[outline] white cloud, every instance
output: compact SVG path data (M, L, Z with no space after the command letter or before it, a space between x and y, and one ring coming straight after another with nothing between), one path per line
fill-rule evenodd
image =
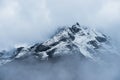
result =
M119 22L120 18L119 13L120 15L120 1L118 0L74 0L51 0L1 0L0 3L0 36L1 38L0 43L2 46L2 48L5 48L7 46L14 46L14 44L25 43L32 43L38 41L45 40L48 38L49 34L51 34L53 30L55 30L57 27L67 25L71 25L76 22L78 21L79 22L83 25L92 26L96 26L94 27L105 29L107 32L107 29L110 29L111 32L115 32L112 30L116 30L116 34L118 33L118 29L112 29L115 28L119 28L120 23Z
M48 37L47 36L46 33L50 33L51 32L47 29L48 27L52 22L51 18L50 17L50 12L48 8L45 0L14 0L2 0L2 2L0 6L0 38L1 36L0 44L3 46L0 46L0 47L5 48L7 46L14 46L14 44L24 43L25 42L32 43L39 40L39 41L44 40ZM52 29L52 26L51 28L48 29Z
M96 23L102 24L102 26L105 25L106 27L110 27L110 25L116 23L117 21L120 20L120 16L119 15L120 15L120 1L108 1L108 2L103 4L103 6L101 7L101 9L98 11L98 13L96 14L95 18L96 17L95 20L97 20ZM99 21L99 22L98 21Z
M9 18L15 16L17 11L18 5L18 3L16 2L10 1L12 2L9 1L5 3L2 4L4 4L0 9L0 19L4 19Z

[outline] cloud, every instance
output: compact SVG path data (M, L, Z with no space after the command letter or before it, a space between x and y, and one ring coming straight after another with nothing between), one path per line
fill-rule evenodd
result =
M24 59L23 58L19 60L15 60L10 63L6 64L2 66L0 66L0 79L3 80L38 80L118 80L120 79L119 72L120 71L119 66L120 66L119 59L120 59L117 55L111 54L103 54L100 56L99 54L99 58L103 59L102 60L94 61L89 60L79 56L79 54L72 54L74 55L69 55L60 57L55 59L51 59L47 61L41 61L32 57L28 57Z
M95 17L96 17L94 21L95 21L95 23L99 23L98 24L103 26L110 27L111 23L112 24L118 23L118 20L120 20L120 15L119 17L120 11L119 12L120 6L120 1L115 1L109 0L111 1L106 1L108 2L104 3L100 10L96 13ZM96 21L96 20L97 20L98 21Z
M38 41L40 42L41 41L47 40L54 30L61 26L68 25L68 26L73 24L76 22L80 22L81 25L84 25L97 28L109 34L113 37L114 35L119 34L119 28L120 24L119 22L120 18L119 13L120 15L120 1L118 0L90 0L92 1L84 0L56 0L58 1L54 0L50 1L51 0L1 0L0 3L0 38L1 36L0 44L3 46L0 46L0 48L5 48L9 46L11 47L12 46L16 44L27 43L34 43ZM114 39L117 38L118 42L120 39L116 37L114 37Z
M47 35L46 36L47 32L49 35L50 31L50 30L47 29L49 26L51 30L53 28L48 25L50 25L52 20L50 18L50 12L47 7L46 1L44 0L25 0L27 1L21 0L10 0L12 1L6 0L2 0L2 2L0 8L0 35L1 39L0 44L3 46L0 46L2 48L4 48L8 46L13 47L12 45L16 44L25 43L31 43L35 42L39 40L40 41L45 40Z
M15 17L17 11L18 5L18 3L16 2L12 2L8 1L7 3L2 3L4 4L4 8L2 5L0 13L1 11L0 16L1 21L12 17ZM9 3L8 4L8 2L9 2Z

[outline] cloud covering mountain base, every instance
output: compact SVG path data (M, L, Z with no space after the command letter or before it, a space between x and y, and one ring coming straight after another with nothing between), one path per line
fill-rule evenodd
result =
M105 62L100 61L96 62L86 59L82 58L78 55L72 55L70 56L66 56L55 59L54 59L47 61L43 61L35 60L35 59L31 57L23 60L16 60L10 63L6 64L2 66L1 65L0 72L0 79L2 80L6 80L10 79L15 80L34 80L68 80L101 80L118 80L120 79L119 74L120 71L119 66L120 66L119 62L115 62L119 60L117 56L111 55L111 58L110 55L106 55L106 59Z

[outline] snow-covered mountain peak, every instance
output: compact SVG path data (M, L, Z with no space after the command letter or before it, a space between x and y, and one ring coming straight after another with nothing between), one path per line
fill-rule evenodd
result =
M79 54L87 58L93 59L95 57L94 54L95 53L97 53L97 49L98 50L108 42L108 41L107 37L104 34L97 32L98 31L85 27L79 25L81 24L77 23L76 24L71 26L72 27L66 27L59 29L55 35L50 39L42 43L38 43L32 46L28 47L21 47L11 50L11 52L0 52L0 61L12 60L20 58L24 58L30 56L35 56L33 57L38 58L42 60L47 60L45 59L49 60L47 59L52 58L59 56L74 54ZM10 55L8 57L8 54L12 54Z

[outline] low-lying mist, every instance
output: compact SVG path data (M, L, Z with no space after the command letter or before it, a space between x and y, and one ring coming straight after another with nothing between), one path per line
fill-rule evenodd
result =
M78 55L73 54L73 55L64 56L48 60L49 61L42 61L35 59L32 57L27 58L22 60L14 60L13 62L0 66L0 80L119 80L120 78L120 71L119 66L120 68L119 60L120 60L119 56L118 56L114 54L105 53L105 55L100 55L100 59L96 61L87 59L84 57L82 57L77 54Z

